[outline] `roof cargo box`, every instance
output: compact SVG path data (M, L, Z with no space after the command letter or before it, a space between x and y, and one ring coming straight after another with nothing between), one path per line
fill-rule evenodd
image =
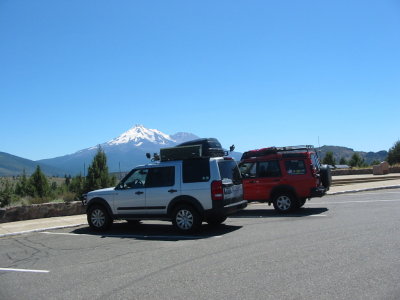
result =
M202 157L202 150L200 145L194 145L190 146L180 146L168 148L164 148L160 149L160 160L163 161L167 161L182 160L187 159L198 158Z
M223 149L219 141L215 138L200 138L202 139L198 139L182 143L177 146L178 147L185 146L200 145L202 150L202 156L205 157L221 157L226 155L226 151Z

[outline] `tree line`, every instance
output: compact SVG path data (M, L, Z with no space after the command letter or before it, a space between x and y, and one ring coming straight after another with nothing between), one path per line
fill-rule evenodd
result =
M360 154L356 153L354 153L350 159L351 160L346 160L345 158L341 158L339 162L340 165L348 165L351 167L368 167L368 165L361 156ZM391 165L400 164L400 141L397 141L393 146L393 147L389 149L388 153L387 162ZM327 152L322 162L324 164L330 165L334 166L338 164L334 156L333 152ZM370 164L372 165L376 165L380 163L380 161L374 161Z
M65 175L63 182L60 184L54 181L50 183L48 178L41 170L40 166L37 166L35 171L32 175L28 177L24 170L21 176L14 182L6 178L1 179L0 186L0 207L2 207L18 203L27 204L35 204L49 202L57 200L68 202L80 199L81 195L93 190L113 186L116 184L116 177L109 174L107 163L107 158L105 153L100 146L97 152L88 168L87 176L78 175L74 177Z

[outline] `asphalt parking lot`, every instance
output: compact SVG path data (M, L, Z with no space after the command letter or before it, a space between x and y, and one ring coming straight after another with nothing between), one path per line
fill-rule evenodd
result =
M132 227L123 222L115 224L111 230L104 234L92 234L86 225L4 237L0 239L0 299L168 299L172 298L217 299L400 299L400 259L398 255L400 248L400 189L393 189L352 194L335 195L311 200L297 213L285 216L277 215L272 208L262 204L253 204L241 213L228 219L226 224L216 229L203 225L203 230L197 235L179 235L168 222L144 221L141 225Z

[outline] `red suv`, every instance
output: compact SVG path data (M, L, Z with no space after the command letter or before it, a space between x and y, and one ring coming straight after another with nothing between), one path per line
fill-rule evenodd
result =
M279 212L284 213L292 211L303 206L307 199L314 197L322 197L328 191L331 184L331 176L329 167L320 163L317 153L313 146L292 146L290 147L272 147L248 151L243 154L239 166L243 178L244 198L248 201L255 201L273 203L274 208Z

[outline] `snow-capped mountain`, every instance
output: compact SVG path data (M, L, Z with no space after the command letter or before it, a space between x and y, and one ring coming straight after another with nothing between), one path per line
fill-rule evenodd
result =
M156 129L149 129L141 125L136 125L110 141L99 144L107 155L108 164L110 172L128 171L137 165L149 162L145 155L147 152L154 153L159 153L160 148L172 147L180 143L198 138L199 137L191 133L180 132L173 135L166 134ZM78 151L75 153L55 158L40 160L39 162L62 169L68 174L75 175L80 173L84 175L93 158L97 151L98 146L94 146L89 148Z
M160 145L167 145L172 144L177 142L167 134L163 133L156 129L148 129L141 125L137 125L122 134L118 137L106 143L109 146L119 145L128 143L132 143L139 148L145 141Z

